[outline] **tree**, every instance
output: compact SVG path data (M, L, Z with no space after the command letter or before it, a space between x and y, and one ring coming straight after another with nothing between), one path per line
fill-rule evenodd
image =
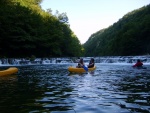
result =
M33 55L37 57L46 57L51 56L55 57L60 56L58 57L65 56L77 56L82 53L81 52L82 47L78 39L73 34L69 26L65 22L67 21L60 22L60 20L58 19L65 19L63 18L57 18L57 17L49 13L42 10L38 4L35 3L38 1L32 0L12 0L14 1L9 4L0 4L1 8L0 9L0 33L0 48L1 58L2 56L11 57L27 57Z
M104 30L101 30L93 34L83 46L84 46L85 50L85 55L87 56L112 55L140 55L149 54L150 52L149 46L150 44L150 21L150 5L148 5L143 7L128 13L124 16L119 21L115 23L111 26Z

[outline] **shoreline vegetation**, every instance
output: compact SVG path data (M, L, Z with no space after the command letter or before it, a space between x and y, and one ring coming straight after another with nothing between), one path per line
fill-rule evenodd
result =
M66 13L61 13L60 14L58 10L54 16L51 11L52 10L48 10L46 11L42 10L40 4L42 0L3 0L1 1L0 2L0 15L1 13L0 20L0 33L1 31L0 38L0 57L7 57L11 58L18 57L28 57L32 55L36 56L37 57L54 57L75 56L81 56L83 53L83 48L79 40L72 30L70 29L69 20Z
M150 54L150 32L149 34L150 28L150 4L146 6L140 8L126 14L120 20L109 27L105 29L102 29L97 32L92 34L87 41L83 44L81 44L78 38L70 28L69 19L66 13L61 13L57 10L55 15L52 14L52 9L48 9L45 11L41 8L40 4L43 0L1 0L0 3L0 27L0 58L25 58L29 57L29 58L33 56L38 58L53 57L78 57L111 56L137 56L141 55Z
M129 56L145 55L150 54L150 32L149 34L150 28L150 4L146 6L145 6L133 11L128 13L121 18L120 20L109 27L105 29L99 30L98 32L94 33L90 36L88 40L83 46L85 50L85 56Z

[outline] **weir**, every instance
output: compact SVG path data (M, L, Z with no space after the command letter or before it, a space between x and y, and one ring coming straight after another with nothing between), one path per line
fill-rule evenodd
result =
M15 65L39 65L48 64L65 63L77 63L76 60L77 62L77 57L65 57L61 58L36 58L33 60L28 59L24 58L1 58L0 61L0 66ZM145 55L147 56L109 56L95 57L81 57L83 58L85 63L88 63L89 62L91 58L94 58L95 59L95 63L115 63L122 64L120 63L127 64L136 63L137 59L140 59L143 63L148 64L150 64L150 55Z

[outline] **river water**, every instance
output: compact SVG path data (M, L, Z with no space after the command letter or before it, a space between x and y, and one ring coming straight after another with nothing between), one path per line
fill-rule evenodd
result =
M17 74L0 77L0 113L150 113L150 64L145 65L148 69L133 69L130 64L114 64L112 63L108 64L96 63L96 69L94 72L90 72L81 74L73 73L69 73L67 69L70 66L76 66L76 63L67 63L63 64L59 64L37 65L30 65L16 66L20 70ZM5 66L1 66L0 69L5 69L9 67Z

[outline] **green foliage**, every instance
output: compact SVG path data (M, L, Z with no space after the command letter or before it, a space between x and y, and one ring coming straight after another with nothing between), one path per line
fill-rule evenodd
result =
M137 10L135 10L127 14L121 19L116 23L106 29L101 30L98 32L92 35L91 36L85 44L83 45L85 49L85 55L88 56L95 56L104 55L102 56L109 55L139 55L150 54L150 11L150 5L146 6L145 6Z
M7 2L1 0L0 3L4 2L0 6L0 27L0 50L1 56L12 57L27 57L33 55L37 57L48 57L50 56L55 57L60 56L58 57L65 56L77 56L82 55L82 47L79 41L75 36L66 22L60 22L60 20L55 16L49 13L44 11L40 8L39 4L42 0L10 0L12 1L7 0ZM62 15L61 19L63 19L67 17L67 15Z

